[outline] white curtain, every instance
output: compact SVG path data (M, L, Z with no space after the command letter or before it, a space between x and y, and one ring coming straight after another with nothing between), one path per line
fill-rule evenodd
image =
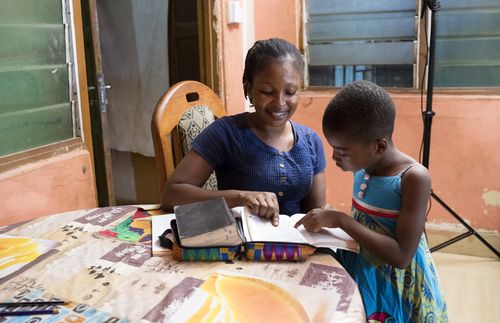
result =
M154 155L150 126L152 113L157 102L163 93L169 88L168 67L168 43L167 39L168 29L168 0L97 0L102 52L103 67L107 84L111 84L112 89L108 91L108 116L110 148L115 150L139 153L149 157Z

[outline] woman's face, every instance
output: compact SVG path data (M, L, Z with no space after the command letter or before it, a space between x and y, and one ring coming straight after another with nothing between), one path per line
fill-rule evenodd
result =
M259 72L254 76L249 93L258 117L260 121L267 125L275 127L283 126L289 120L296 110L298 103L299 93L301 81L301 76L291 62L282 62L276 61L268 64Z

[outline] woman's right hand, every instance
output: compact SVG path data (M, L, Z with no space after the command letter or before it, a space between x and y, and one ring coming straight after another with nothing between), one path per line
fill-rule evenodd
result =
M279 206L276 195L275 193L267 192L244 191L239 193L239 199L241 200L241 204L249 208L252 213L261 217L271 219L273 225L278 227L279 221Z

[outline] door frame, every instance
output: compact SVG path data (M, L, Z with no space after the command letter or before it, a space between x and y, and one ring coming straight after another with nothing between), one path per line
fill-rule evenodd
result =
M108 132L107 107L108 103L106 92L110 87L105 84L105 79L102 64L102 60L97 7L97 0L90 0L86 1L81 1L82 18L84 35L84 45L85 51L89 101L92 133L93 155L97 195L99 207L115 205L115 199L113 187L113 177Z

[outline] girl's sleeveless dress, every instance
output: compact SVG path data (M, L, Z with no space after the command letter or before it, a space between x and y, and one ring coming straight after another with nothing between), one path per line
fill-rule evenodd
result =
M338 251L338 259L357 283L364 302L365 310L368 322L448 322L446 305L440 289L437 275L424 233L422 235L416 253L410 265L405 269L396 268L382 261L362 248L359 254L343 250ZM401 178L406 170L395 176L371 176L363 170L354 173L354 181L352 215L358 222L375 231L390 236L395 236L395 228L402 202L401 187Z

